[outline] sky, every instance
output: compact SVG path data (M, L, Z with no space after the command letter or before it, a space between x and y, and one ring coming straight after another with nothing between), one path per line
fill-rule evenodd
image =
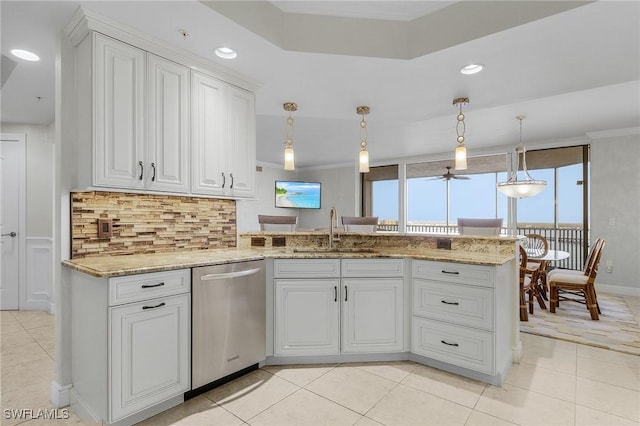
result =
M461 180L451 179L450 184L450 208L449 217L450 223L455 224L458 217L490 218L501 217L506 219L507 213L506 205L507 197L495 190L496 174L470 175L470 180ZM408 222L425 222L446 223L446 206L447 182L439 179L423 178L408 179ZM559 223L582 223L582 186L575 183L582 179L582 164L558 168L558 213ZM547 188L539 194L531 198L518 200L518 223L554 223L554 169L544 169L529 172L533 179L547 181ZM398 219L398 181L374 181L373 214L381 219ZM506 180L506 173L498 173L497 178L500 182Z

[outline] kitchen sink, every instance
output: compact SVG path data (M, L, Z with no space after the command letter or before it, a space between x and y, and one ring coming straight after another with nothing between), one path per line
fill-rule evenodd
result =
M376 253L375 249L369 248L338 248L316 247L305 247L303 248L294 248L293 251L297 253Z

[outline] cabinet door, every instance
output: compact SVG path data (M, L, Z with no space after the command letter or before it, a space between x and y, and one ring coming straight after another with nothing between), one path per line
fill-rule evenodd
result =
M189 146L189 79L190 73L189 68L148 53L147 63L148 85L148 132L147 159L145 163L146 180L148 189L154 190L178 192L188 192L189 188L190 171Z
M110 423L189 390L190 386L190 302L189 293L177 296L154 299L110 308Z
M228 164L227 169L230 175L231 181L229 189L232 195L238 197L250 197L254 195L256 154L255 147L256 142L255 129L255 98L254 94L234 86L229 86L228 95L228 135L226 139L228 146Z
M228 146L225 142L226 128L226 83L199 72L192 71L191 109L192 169L192 192L196 194L211 195L224 195L225 190L230 184L231 179L225 170Z
M364 279L350 278L342 280L342 352L382 352L403 351L403 278L370 278Z
M94 142L93 159L94 167L93 184L99 186L130 188L144 188L141 162L144 160L143 144L145 139L144 130L145 52L141 50L99 34L94 34L93 69L94 69L93 88L94 125L93 134Z
M275 356L304 355L328 355L339 354L339 279L284 279L275 281L275 343L274 352Z

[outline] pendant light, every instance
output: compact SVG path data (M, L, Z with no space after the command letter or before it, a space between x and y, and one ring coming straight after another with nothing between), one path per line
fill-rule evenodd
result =
M462 111L462 105L469 103L469 98L457 98L453 100L453 105L459 105L459 112L457 116L457 122L456 126L457 140L458 145L455 150L454 170L463 170L467 169L467 161L466 148L464 144L465 137L464 136L466 128L464 121L465 117Z
M362 118L360 124L360 141L359 164L359 173L365 173L369 172L369 154L367 150L367 124L364 117L365 115L369 114L370 110L369 106L358 106L356 109L357 114L361 115Z
M518 198L528 198L536 195L545 189L547 184L545 180L535 180L529 175L526 164L526 150L522 142L522 121L527 117L520 115L516 117L520 123L520 145L515 150L516 161L515 164L515 170L508 170L509 176L506 182L497 183L497 189L509 197ZM520 154L522 154L522 162L524 179L518 180L518 171Z
M294 151L293 147L294 135L294 121L291 115L291 111L297 111L297 104L293 102L287 102L283 104L284 110L290 112L286 121L286 136L284 146L285 144L284 155L284 170L295 170Z

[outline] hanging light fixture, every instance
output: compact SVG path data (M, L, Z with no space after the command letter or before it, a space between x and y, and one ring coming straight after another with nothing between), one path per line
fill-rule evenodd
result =
M546 188L547 183L543 180L535 180L529 175L526 164L526 150L522 142L522 121L527 117L520 115L516 117L520 123L520 145L515 150L515 167L508 171L509 176L507 181L498 183L496 188L509 197L518 198L524 198L531 197L536 195ZM524 179L519 181L517 174L518 174L520 154L522 154L522 163L524 175ZM510 165L513 165L513 161L511 161Z
M457 123L456 127L457 139L458 144L455 151L455 159L454 170L463 170L467 169L467 161L466 148L464 144L464 136L466 128L464 121L465 117L462 111L462 105L469 103L469 98L457 98L453 100L453 105L459 105L459 112L457 116Z
M358 106L356 109L357 114L361 115L362 117L360 124L360 140L359 165L359 172L364 173L369 172L369 154L367 150L367 124L364 117L365 115L369 114L370 110L369 106Z
M289 114L286 123L286 136L284 144L285 145L284 154L284 170L295 170L294 151L293 147L294 135L294 121L291 115L291 111L297 111L297 104L293 102L287 102L283 104L284 110L289 112Z

